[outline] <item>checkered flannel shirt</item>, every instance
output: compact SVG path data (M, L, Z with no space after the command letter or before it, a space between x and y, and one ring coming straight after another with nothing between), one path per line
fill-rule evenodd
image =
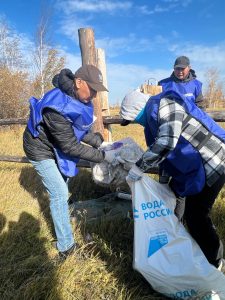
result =
M211 135L207 129L197 120L187 115L183 107L171 99L163 98L161 100L158 115L159 126L158 133L156 140L144 154L138 165L143 171L147 171L149 168L158 166L176 146L181 135L195 147L200 152L205 170L206 176L206 182L210 187L225 171L225 144L219 139L213 135Z

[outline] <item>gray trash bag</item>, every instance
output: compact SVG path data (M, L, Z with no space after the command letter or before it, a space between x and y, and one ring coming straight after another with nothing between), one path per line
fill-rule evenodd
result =
M144 152L144 150L131 138L125 138L120 140L113 143L103 143L101 148L106 151L116 151L117 158L114 162L110 163L104 161L100 163L94 164L92 166L92 174L94 182L99 185L104 187L108 187L112 190L129 190L128 186L126 182L126 177L129 171L133 164L141 158Z

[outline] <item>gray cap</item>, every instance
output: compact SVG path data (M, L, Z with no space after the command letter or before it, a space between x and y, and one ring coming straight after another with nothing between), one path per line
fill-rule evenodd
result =
M138 115L145 106L150 96L149 94L145 94L135 90L127 94L122 101L121 105L120 112L121 117L125 120L132 121L134 121Z
M185 68L190 65L190 61L188 57L184 56L182 56L178 57L175 61L174 66L174 68Z
M98 92L99 91L108 91L103 84L103 77L101 72L98 68L93 65L84 64L84 65L77 70L74 75L76 77L74 78L79 78L83 80L94 90Z

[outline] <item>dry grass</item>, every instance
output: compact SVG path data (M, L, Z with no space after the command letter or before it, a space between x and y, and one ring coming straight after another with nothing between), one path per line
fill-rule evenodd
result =
M0 201L1 210L0 215L0 299L7 300L13 299L24 300L28 299L81 300L91 299L96 300L132 300L165 299L153 291L143 277L132 269L132 257L133 223L130 219L93 225L79 226L73 224L75 237L81 246L76 256L67 260L63 263L57 260L57 252L52 246L52 241L55 237L49 211L48 198L39 179L30 164L0 163L0 176L1 180ZM99 196L106 191L97 187L92 181L90 171L82 170L78 176L70 182L71 191L79 201ZM15 127L10 129L6 128L0 131L0 153L10 155L23 155L22 144L22 136L23 128ZM145 145L142 127L134 125L123 128L118 125L113 125L113 139L117 140L129 135L145 149ZM213 212L214 221L222 238L225 242L225 205L223 201L225 194L225 189L221 193ZM86 240L87 233L91 234L93 241L88 244Z
M90 299L97 300L102 299L106 300L115 299L160 299L140 275L132 269L132 252L133 224L130 219L87 226L79 226L73 225L76 239L81 246L76 256L67 260L63 264L57 260L57 252L51 245L55 237L50 215L47 195L40 181L32 167L28 164L10 163L0 162L0 176L1 180L0 201L1 210L0 215L0 299L6 300L13 299L54 299L67 300L76 299L83 300ZM71 191L79 201L100 196L106 191L98 187L92 181L90 171L82 170L78 176L71 181L70 185ZM22 148L22 137L23 127L6 127L0 130L0 153L7 155L24 155ZM139 141L142 143L141 130L131 126L127 135L137 134ZM116 124L113 130L115 134L114 139L119 139L126 136ZM88 244L85 238L89 232L94 240Z

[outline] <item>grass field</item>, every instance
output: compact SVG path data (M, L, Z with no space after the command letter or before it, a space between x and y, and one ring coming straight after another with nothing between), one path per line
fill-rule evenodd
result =
M0 199L0 300L14 299L23 300L27 299L82 300L129 300L166 299L153 291L143 277L132 269L133 221L129 219L93 225L79 225L73 224L76 239L81 246L75 257L67 259L63 264L57 260L57 252L52 246L52 242L55 238L49 210L48 198L39 179L30 164L8 163L0 162L0 180L1 184ZM22 148L22 134L24 127L6 127L0 130L0 155L24 155ZM70 187L71 191L79 201L93 198L104 192L93 183L90 171L83 169L77 177L71 180ZM143 132L141 127L134 125L123 128L118 125L112 126L113 140L117 140L130 135L139 145L145 148ZM223 200L225 195L225 191L223 189L213 210L213 218L221 238L225 243L225 204ZM87 239L89 233L94 240L88 244Z

